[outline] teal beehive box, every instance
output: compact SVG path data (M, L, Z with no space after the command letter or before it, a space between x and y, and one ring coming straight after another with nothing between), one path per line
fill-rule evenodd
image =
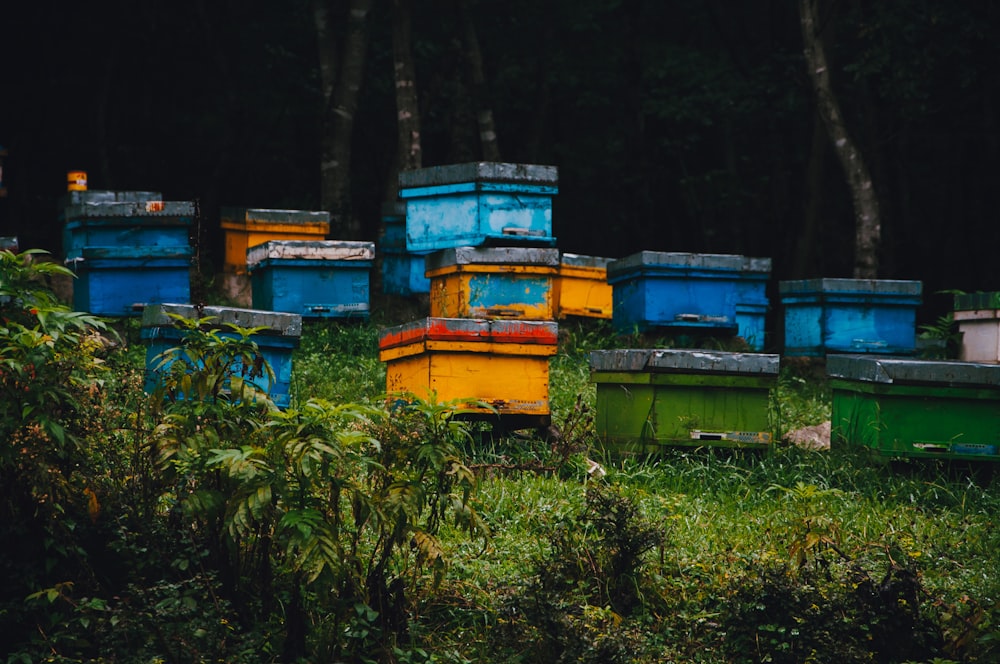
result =
M829 353L870 353L892 355L914 354L916 346L916 311L921 303L922 285L921 281L823 278L779 282L779 293L783 311L784 341L784 354L790 356L823 356Z
M430 293L430 281L425 274L425 258L429 251L408 251L406 244L406 202L384 203L382 210L383 232L378 248L381 252L381 262L383 292L392 295L409 296Z
M189 234L195 211L194 203L184 201L140 200L147 196L160 196L154 192L74 192L69 201L79 200L64 208L63 253L67 260L79 258L84 247L101 247L130 248L140 254L144 248L186 248L190 246ZM89 199L83 194L94 194Z
M927 360L859 354L830 354L826 361L832 394L831 444L867 449L878 456L1000 461L1000 365L946 360Z
M368 318L370 311L370 275L374 259L374 243L362 241L319 240L313 241L287 241L273 240L247 249L247 264L251 279L252 301L255 309L294 313L311 318Z
M474 162L403 171L399 175L399 196L406 204L406 246L409 251L433 251L463 246L498 246L527 245L551 247L555 245L552 229L552 202L558 190L558 170L553 166L484 162Z
M771 406L772 391L776 387L779 365L779 355L694 350L620 349L591 352L590 358L591 380L597 387L595 422L597 433L606 451L621 454L658 452L665 447L693 447L710 446L764 448L773 442L777 425Z
M161 381L161 372L170 370L170 364L162 365L163 352L183 344L186 330L178 326L174 316L190 319L206 319L205 328L219 330L223 336L236 336L228 325L234 325L244 328L261 328L249 337L257 346L263 358L270 366L274 374L274 381L270 382L253 368L246 367L248 377L279 407L287 407L290 403L292 368L292 353L299 345L302 332L302 317L297 314L214 306L198 307L187 304L166 303L146 307L143 312L140 335L146 347L146 365L145 390L151 393Z

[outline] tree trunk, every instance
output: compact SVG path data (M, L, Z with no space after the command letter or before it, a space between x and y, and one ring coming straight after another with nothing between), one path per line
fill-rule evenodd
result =
M331 214L330 235L338 239L358 239L360 235L360 222L352 210L350 171L353 127L360 88L363 80L368 34L367 20L373 0L351 0L348 11L347 28L339 63L334 61L336 51L335 40L330 28L330 14L325 0L315 0L313 7L323 89L324 107L321 119L320 199L322 208Z
M818 111L845 175L851 193L855 219L855 237L854 278L876 279L878 272L878 252L881 236L879 205L871 175L857 144L849 134L838 103L833 91L819 23L818 0L800 0L800 16L806 64L815 91Z
M814 119L812 135L806 168L804 186L804 216L795 245L793 256L791 275L793 279L804 279L810 277L822 276L823 265L820 260L820 274L814 273L817 254L817 238L824 208L824 192L823 185L827 155L827 139L822 121L817 115Z
M471 84L471 97L475 107L481 153L484 160L496 162L501 160L497 138L492 107L487 98L487 88L481 51L477 34L468 5L468 0L458 0L458 10L462 26L463 42L466 63Z
M394 76L396 89L398 144L398 170L411 170L421 168L422 158L419 109L411 39L411 0L393 0L393 16L392 20Z

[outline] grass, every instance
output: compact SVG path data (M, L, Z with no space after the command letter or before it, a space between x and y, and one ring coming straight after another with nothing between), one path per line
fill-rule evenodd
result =
M576 423L575 441L580 447L558 473L492 470L483 475L475 499L493 534L485 549L444 533L451 568L445 582L416 605L415 633L443 661L540 661L518 641L540 627L512 608L552 601L540 588L540 570L584 568L608 546L586 521L588 486L613 487L663 539L643 556L639 574L641 606L629 615L619 615L594 601L586 574L568 587L564 603L550 608L559 622L546 628L560 652L614 661L620 651L630 653L623 661L794 661L795 640L770 623L747 627L771 638L757 655L738 655L727 649L726 616L742 605L744 617L776 587L759 581L764 569L779 569L798 584L793 593L819 592L818 598L850 594L861 577L888 584L892 569L913 570L919 580L921 608L933 621L940 639L938 661L988 661L999 653L996 602L1000 595L1000 498L991 472L973 473L959 464L931 463L884 464L844 450L811 451L778 444L769 452L713 449L676 449L651 458L608 459L601 457L592 425ZM384 371L376 356L378 323L308 325L295 357L293 393L337 400L371 401L384 390ZM600 323L563 326L559 353L550 362L550 396L554 422L563 427L594 407L595 391L589 380L588 353L597 348L635 346L637 339L619 338ZM816 366L785 364L776 391L784 430L818 424L830 416L830 392ZM539 439L484 437L469 448L470 463L534 457L551 461L552 447ZM586 473L586 457L602 460L606 476L597 480ZM566 532L573 532L578 549L566 547Z

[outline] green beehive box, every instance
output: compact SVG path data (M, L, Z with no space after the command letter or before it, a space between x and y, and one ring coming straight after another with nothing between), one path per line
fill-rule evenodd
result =
M878 456L982 460L1000 460L1000 366L960 361L907 359L877 356L830 354L827 358L827 372L833 392L832 407L832 445L867 448Z
M699 447L704 446L765 448L772 443L776 423L772 421L771 395L778 379L779 355L696 350L623 349L592 352L590 357L591 377L597 388L595 420L598 435L606 451L618 454L640 454L656 452L667 446Z

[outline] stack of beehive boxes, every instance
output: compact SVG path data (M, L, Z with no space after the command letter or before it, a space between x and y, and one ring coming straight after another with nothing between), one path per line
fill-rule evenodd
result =
M1000 300L995 293L962 294L954 296L954 317L962 337L960 360L936 360L908 357L914 353L914 313L920 302L921 283L917 281L816 279L813 291L822 285L823 299L813 297L806 303L823 316L813 314L806 321L819 319L824 325L821 332L805 338L830 349L825 365L832 390L832 444L864 448L875 456L958 459L995 462L1000 459L1000 333ZM804 307L791 297L799 294L786 286L783 291L792 303ZM786 326L803 319L788 316Z
M193 202L163 201L159 192L90 190L69 192L63 212L63 248L66 262L76 275L73 292L74 309L109 316L137 316L147 304L165 302L188 302L190 298L190 271L193 251L188 237L195 210Z
M552 230L552 200L557 191L557 170L550 166L480 162L414 170L401 173L399 198L406 204L406 247L409 252L426 252L425 275L429 281L430 317L382 331L379 358L387 364L387 392L405 399L408 395L444 402L462 401L472 411L485 416L495 415L507 426L547 425L551 416L548 393L548 359L556 353L558 326L555 320L554 283L560 261Z
M764 346L767 304L766 285L771 269L771 259L736 255L643 251L607 264L607 279L612 288L614 328L621 333L667 332L681 339L707 337L725 342L740 339L750 352L646 348L598 351L591 354L591 379L597 390L595 425L605 450L621 453L649 453L666 446L768 447L773 441L777 422L771 404L781 359L776 355L760 353Z
M222 280L224 293L236 303L259 310L293 313L309 318L367 318L370 310L370 273L374 259L375 245L371 242L324 239L330 230L329 212L295 210L246 208L222 208L221 226L225 233L225 260Z

